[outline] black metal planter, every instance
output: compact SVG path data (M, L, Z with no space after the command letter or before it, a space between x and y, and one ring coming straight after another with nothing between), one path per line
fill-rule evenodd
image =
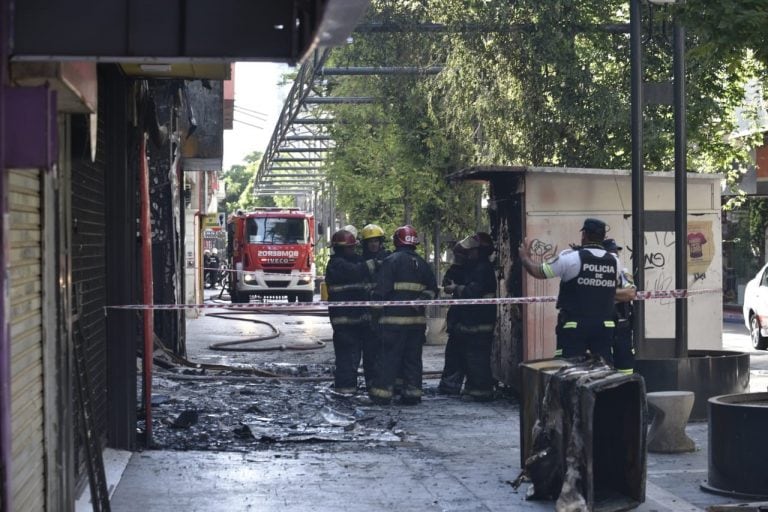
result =
M763 500L768 499L768 474L765 470L765 464L768 459L768 444L764 441L768 428L768 392L719 396L709 399L709 416L708 445L709 449L708 482L701 485L703 490L717 494L744 499Z
M719 350L691 350L687 358L636 359L635 370L645 378L646 392L682 390L695 392L695 400L690 419L694 421L705 421L707 417L707 400L714 396L747 392L749 388L749 369L750 359L748 353Z

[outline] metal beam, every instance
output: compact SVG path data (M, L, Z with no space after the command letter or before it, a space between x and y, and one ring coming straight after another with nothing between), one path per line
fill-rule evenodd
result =
M266 176L257 182L260 184L272 183L275 184L288 184L290 185L298 183L321 183L327 180L323 177L314 178L310 177L301 177L291 178Z
M287 136L283 139L286 141L334 141L333 137L326 135L294 135L292 136Z
M326 124L331 124L336 120L332 118L296 118L290 121L291 124L304 124L306 125L317 124L321 125Z
M414 67L410 66L376 66L374 67L343 67L323 68L319 74L326 76L358 76L381 75L434 75L439 73L445 68L441 66Z
M404 32L443 33L504 33L531 32L541 28L533 23L501 24L490 24L468 23L447 25L436 23L402 24L387 22L358 23L354 32L365 33L391 33ZM577 32L629 33L629 24L623 23L607 23L605 24L582 24L575 27Z
M265 178L325 178L325 175L321 173L315 174L278 174L270 173L266 175L265 174Z
M308 157L304 158L300 157L278 157L271 160L274 162L324 162L327 160L324 158L310 158Z
M304 101L305 104L370 104L379 101L373 97L319 97L307 97Z
M298 153L321 152L328 152L334 148L322 148L324 147L316 148L296 148L290 147L286 148L282 147L277 149L277 153Z
M312 171L321 170L323 166L298 166L294 167L271 167L266 171Z

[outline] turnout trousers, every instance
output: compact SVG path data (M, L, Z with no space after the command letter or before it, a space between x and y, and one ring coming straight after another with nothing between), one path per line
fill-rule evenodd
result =
M613 353L613 362L616 370L630 375L634 370L635 356L632 327L630 320L619 320L616 325L614 336Z
M393 397L395 381L400 376L403 380L403 385L401 393L403 403L420 403L422 392L422 352L423 346L426 341L424 324L407 325L390 325L384 324L380 326L381 342L375 367L373 385L369 390L370 397L377 403L389 403Z
M460 394L464 379L467 373L464 355L466 349L464 345L466 339L455 332L450 332L445 349L445 360L440 382L438 386L438 392L445 394Z
M479 399L492 399L494 383L490 363L492 341L493 337L492 333L458 333L454 332L449 337L446 347L445 364L438 390L445 394L459 394L462 390L462 384L464 394Z
M464 394L472 397L478 400L488 400L492 399L494 382L491 369L491 349L493 337L493 333L476 334L462 335L465 339L464 344L467 376L464 388Z
M333 327L333 339L336 368L334 378L334 389L340 393L354 393L357 389L357 375L363 349L363 340L370 335L368 325L361 324L359 325L345 325Z

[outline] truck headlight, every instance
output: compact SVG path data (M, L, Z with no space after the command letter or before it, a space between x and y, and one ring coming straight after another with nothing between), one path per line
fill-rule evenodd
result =
M251 283L255 281L256 279L255 275L251 274L245 274L244 278L244 282L249 283Z

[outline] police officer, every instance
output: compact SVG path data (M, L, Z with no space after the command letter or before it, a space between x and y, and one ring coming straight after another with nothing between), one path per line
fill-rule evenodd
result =
M354 394L357 390L357 374L362 352L363 340L370 336L370 317L366 307L329 307L329 316L333 331L333 338L336 367L334 382L335 391L344 394ZM340 230L333 234L331 244L334 250L327 265L325 275L329 301L355 301L368 300L369 276L368 268L365 262L356 252L357 240L353 234L345 230ZM367 379L372 369L363 367Z
M466 397L479 401L486 401L492 399L494 382L490 366L491 347L496 316L496 306L492 304L486 305L466 305L458 306L457 320L450 336L458 347L466 377L463 392ZM445 286L445 291L453 294L453 298L461 299L482 298L492 298L496 296L496 275L489 258L493 250L491 238L482 232L462 240L461 244L467 251L467 261L463 283Z
M519 250L519 256L526 271L535 278L542 279L561 277L558 299L559 311L557 333L558 344L566 358L584 356L588 351L594 356L599 356L608 362L612 361L612 347L615 324L614 319L614 302L619 281L619 262L615 255L607 252L602 245L607 228L603 221L593 218L586 218L581 231L581 246L563 251L553 260L539 264L530 259L531 244L525 239Z
M632 329L632 301L636 293L632 276L625 267L621 267L619 289L617 289L617 296L620 300L622 296L626 299L631 299L624 301L616 301L615 306L615 313L614 317L616 324L614 335L613 352L613 363L617 371L627 374L633 374L635 354ZM603 247L609 252L618 257L622 247L617 245L613 238L604 240Z
M380 319L381 345L377 360L373 386L369 390L369 395L374 403L389 404L393 396L395 380L399 373L404 380L401 400L403 404L412 405L420 402L422 393L422 347L426 340L426 327L425 308L421 306L386 306ZM372 296L374 300L397 301L435 298L437 293L436 279L432 270L425 260L414 251L419 243L418 234L412 226L406 225L397 229L392 237L396 251L384 260L379 270Z

